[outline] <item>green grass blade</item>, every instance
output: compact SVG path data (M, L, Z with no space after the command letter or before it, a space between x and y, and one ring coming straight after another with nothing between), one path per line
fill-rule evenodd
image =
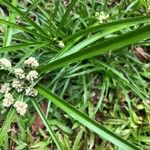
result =
M121 30L129 27L135 25L135 22L130 22L132 23L123 23L120 25L121 24L116 24L105 28L105 29L98 33L84 40L73 47L64 52L59 54L59 58L64 57L76 52L89 45L93 43L101 38L110 34Z
M146 22L150 22L150 17L146 16L148 17L141 17L123 20L122 21L118 21L110 23L110 25L102 27L102 30L98 33L84 40L65 52L65 54L63 54L61 52L59 57L63 57L78 51L83 48L92 43L107 35L108 35L117 31L119 31L125 28L127 28L136 24L144 23ZM102 25L99 25L100 29L101 28L100 26ZM62 56L60 55L62 54Z
M37 100L32 100L32 103L36 110L40 116L43 122L51 136L57 146L57 147L59 150L63 150L60 143L59 143L58 139L55 134L50 125L48 122L48 121L45 116L44 114L38 105L39 104L35 101Z
M65 47L60 50L62 51L59 51L51 61L55 60L61 57L67 52L71 50L73 46L80 38L76 38L78 39L73 40L75 41L69 42L68 43Z
M49 38L49 36L46 31L42 29L42 28L29 18L30 17L25 16L24 19L31 25L36 29L38 30L36 31L38 31L44 36L47 38L47 35ZM1 1L2 3L3 4L8 7L8 8L14 12L16 12L16 14L18 14L21 18L24 14L24 13L20 11L17 7L13 6L12 4L5 0Z
M61 27L65 24L67 17L75 4L77 1L78 0L72 0L68 6L68 7L64 15L63 16L61 21L60 22L60 27Z
M18 29L25 32L29 33L35 36L37 36L41 38L41 36L44 40L45 38L43 35L39 34L34 31L31 30L24 26L22 26L18 24L16 24L12 22L0 19L0 24L5 25L7 25L14 29Z
M38 10L39 8L40 13L44 15L47 19L49 21L50 16L49 15L49 14L45 9L38 5L37 6Z
M4 140L3 138L4 136L7 132L10 127L11 124L15 116L15 110L14 109L10 109L4 122L2 128L0 135L0 144L1 146Z
M101 55L113 50L117 50L118 49L129 45L132 44L136 43L142 40L147 39L150 37L150 25L143 27L139 29L137 29L128 33L115 37L105 41L93 46L89 47L77 52L70 55L51 62L44 65L45 66L40 66L38 69L39 73L47 73L51 71L69 64L83 60L89 58L96 56Z
M135 86L135 85L130 82L129 81L123 74L112 67L104 63L100 62L98 62L97 66L99 63L99 65L104 67L109 70L107 71L112 73L114 74L112 75L117 77L122 81L121 84L124 84L132 90L142 99L146 99L147 95L146 95L140 90L141 89Z
M85 130L81 128L81 129L78 133L74 142L73 147L72 145L72 150L78 150L80 145L80 141L81 143L83 136L82 138L84 131Z
M22 20L27 16L29 12L41 2L44 0L36 0L35 2L31 4L24 14L21 19Z
M26 48L37 46L43 44L42 42L36 42L32 43L24 43L16 45L4 47L0 48L0 53L9 52L11 52Z
M109 141L122 149L127 150L136 150L140 149L138 148L134 145L123 139L109 130L104 127L100 124L93 120L83 113L79 111L74 107L66 102L62 99L57 96L51 92L47 90L47 89L40 85L38 85L37 88L40 94L47 98L47 99L51 101L57 106L62 109L69 115L82 124L99 135L103 138Z
M9 46L11 44L12 36L13 29L12 28L7 26L7 29L5 33L3 44L4 48L6 46ZM8 21L9 20L11 22L15 22L15 14L14 13L10 13ZM16 6L17 0L12 0L12 5Z
M84 30L79 31L76 33L65 38L64 37L64 42L67 42L76 38L80 36L82 36L90 33L91 32L102 31L108 28L113 26L118 25L122 26L122 24L126 25L130 25L128 26L141 23L146 23L150 22L150 15L147 16L133 17L134 18L125 19L121 20L108 23L106 23L95 26L90 27Z

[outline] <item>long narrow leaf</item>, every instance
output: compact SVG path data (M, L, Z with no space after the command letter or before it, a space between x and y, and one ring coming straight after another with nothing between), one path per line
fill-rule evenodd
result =
M118 31L123 30L121 29L127 28L134 25L147 22L150 22L150 17L148 16L144 17L140 17L127 19L119 21L112 22L105 26L101 25L99 25L94 28L93 27L91 31L97 30L97 27L101 27L98 29L100 29L99 33L96 34L84 40L76 45L70 49L68 49L64 51L64 49L61 50L59 54L59 58L62 57L66 56L72 53L76 52L90 44L105 36L115 32ZM73 35L69 38L77 37ZM82 38L82 32L85 30L83 30L80 35ZM74 35L78 35L78 31L77 33ZM86 32L88 29L85 29ZM88 28L90 29L92 28Z
M119 79L123 81L123 83L131 89L142 99L146 99L147 95L146 95L140 90L141 89L135 86L135 85L130 82L129 81L123 74L110 66L104 63L100 62L97 63L101 65L99 66L102 66L108 69L108 71L112 73L116 76L120 78Z
M60 27L62 27L64 25L68 15L77 1L78 0L72 0L68 6L68 7L65 13L62 18L62 19L60 23Z
M7 26L7 30L6 30L3 44L4 48L6 46L9 46L11 43L13 33L13 29L11 27ZM15 14L13 13L12 12L9 16L8 20L12 22L15 22ZM15 6L16 6L17 0L12 0L12 4Z
M27 48L36 46L40 45L44 45L43 44L42 42L36 42L32 43L25 43L11 46L4 47L0 48L0 53L6 52L10 52L19 50L23 48Z
M150 22L150 15L146 16L142 17L144 16L130 18L121 20L108 23L101 24L96 26L93 26L83 30L79 31L76 33L65 38L64 37L64 42L67 42L76 38L80 36L82 36L90 33L91 32L102 31L108 28L113 26L118 25L122 26L122 24L127 25L133 24L146 23Z
M31 4L24 14L21 19L23 20L25 16L27 16L30 11L36 6L39 5L37 4L43 1L44 0L36 0L35 2Z
M0 24L7 25L15 29L19 29L20 30L31 34L35 36L36 35L41 38L42 36L45 40L45 37L43 35L39 34L32 30L31 30L24 26L22 26L18 24L16 24L12 22L0 19Z
M91 44L105 36L115 32L118 31L119 31L123 29L128 28L130 26L134 25L134 23L128 24L124 23L126 24L119 25L121 24L117 25L119 24L115 25L111 25L113 26L106 28L102 31L84 40L73 47L58 57L61 58L67 56L76 52Z
M49 36L46 31L42 29L42 28L29 18L30 17L25 16L24 19L30 24L34 27L36 28L34 29L36 29L43 35L47 38L47 36ZM9 2L5 0L1 0L0 2L9 8L11 8L9 9L15 12L22 17L24 14L24 13L20 11L17 7L14 6Z
M58 59L39 67L38 70L41 74L43 73L47 73L51 71L69 64L76 62L99 55L101 55L113 50L116 50L125 46L136 43L142 40L150 38L150 25L143 27L130 32L113 38L105 41L93 46L89 47L77 52L62 58Z
M51 101L57 106L62 109L69 115L82 124L99 135L103 138L109 141L122 149L127 150L138 150L139 148L120 137L115 134L109 130L104 127L100 124L93 120L83 113L78 110L74 107L66 102L62 99L57 96L51 92L47 90L47 89L40 85L38 85L37 88L40 94L47 98L47 99Z
M58 149L61 150L63 150L58 140L58 139L55 134L47 120L44 114L38 105L38 103L34 100L32 100L32 103L35 108L40 116L43 122L46 127L52 138L56 144Z
M4 122L2 128L0 135L0 144L1 146L3 142L3 138L4 134L6 134L8 130L9 129L12 122L14 118L15 114L15 110L14 109L10 109Z

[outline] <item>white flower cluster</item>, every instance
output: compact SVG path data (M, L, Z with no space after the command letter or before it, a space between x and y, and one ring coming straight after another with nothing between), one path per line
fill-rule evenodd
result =
M95 13L95 16L99 21L101 23L105 22L103 21L109 18L109 15L104 13L102 10L100 13L98 12Z
M3 101L3 106L5 107L9 107L14 103L14 99L12 95L13 94L7 93L5 93Z
M33 57L32 57L28 58L28 59L24 61L24 64L29 67L34 68L38 67L39 65L38 61Z
M0 61L0 68L6 70L11 70L12 66L11 61L5 58L1 58Z
M32 85L34 82L38 77L38 72L35 70L34 69L39 66L39 64L37 60L33 57L31 57L29 58L28 59L24 61L24 65L31 69L26 75L25 71L21 68L18 68L14 69L14 73L16 77L16 78L13 79L12 86L14 88L18 91L16 92L23 92L21 91L25 90L25 95L30 96L37 96L38 94L38 92L33 88L29 88L33 90L30 91L35 91L33 92L37 94L30 94L29 89L28 87L32 87ZM25 80L29 81L29 82L31 85L27 87L25 85Z
M148 6L147 11L149 14L150 12L150 6Z
M26 113L27 109L27 104L23 102L19 101L16 101L14 105L14 102L15 100L12 94L8 92L11 90L10 85L9 83L5 83L2 85L1 86L0 92L4 94L3 105L3 107L10 107L12 105L16 108L17 112L21 115L24 115Z
M19 114L22 115L24 115L26 113L28 105L25 103L21 101L16 101L14 104L14 106Z
M16 78L13 79L12 86L18 93L23 91L24 89L25 91L25 95L30 96L37 96L38 94L38 93L34 88L30 88L30 92L31 91L35 91L33 92L37 94L30 94L32 93L27 91L29 91L29 88L28 89L25 85L25 80L29 81L29 82L31 85L29 87L32 87L32 85L34 82L38 77L38 72L35 70L34 69L39 66L39 64L37 60L33 57L31 57L29 58L28 59L24 61L24 65L31 69L26 75L25 71L21 68L18 68L14 69L14 73Z
M16 78L14 78L12 83L12 87L17 90L18 93L23 91L24 87L24 81L20 80Z
M5 83L0 85L0 93L4 94L3 105L5 107L10 107L12 104L16 109L16 110L20 115L24 115L26 113L28 105L24 102L20 101L15 101L15 99L11 93L9 92L13 89L15 89L18 93L23 92L26 96L30 96L34 97L38 95L38 91L37 90L33 88L34 81L38 78L38 72L35 70L39 65L38 61L35 58L31 57L24 61L24 65L27 67L28 73L26 73L26 71L21 68L17 68L13 69L12 68L11 62L7 59L5 58L1 58L0 61L0 69L11 71L14 75L16 77L12 79L12 83Z
M32 82L36 79L38 78L38 72L34 70L31 71L27 74L26 79L31 82Z
M29 96L33 96L34 97L38 95L38 91L31 87L30 87L26 89L26 91L25 95Z
M58 44L59 47L62 48L65 46L65 45L63 41L59 41Z
M16 77L20 79L24 79L25 78L25 74L23 69L19 68L15 68L17 69L14 69L14 73Z
M11 90L10 84L9 83L5 83L3 84L2 84L0 89L0 93L4 93L2 94L7 93Z

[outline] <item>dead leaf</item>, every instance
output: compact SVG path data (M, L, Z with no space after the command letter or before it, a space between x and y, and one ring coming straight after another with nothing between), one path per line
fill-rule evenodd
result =
M39 128L42 129L44 128L44 126L43 122L40 117L39 114L37 114L35 120L34 124L32 126L32 133L33 133L37 131L38 131ZM47 102L43 102L41 106L41 108L44 114L46 113L48 103Z
M141 47L138 47L134 49L134 52L137 58L142 61L150 61L150 55L144 51L145 50Z

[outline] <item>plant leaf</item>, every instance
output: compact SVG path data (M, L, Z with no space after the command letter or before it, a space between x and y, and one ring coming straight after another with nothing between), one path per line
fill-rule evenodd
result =
M64 25L67 18L67 17L75 4L77 1L78 0L72 0L69 5L65 13L62 18L62 19L60 23L60 27L62 27Z
M36 87L40 94L47 98L47 99L51 101L57 106L62 109L69 115L82 124L87 127L91 130L98 134L98 135L114 144L122 149L127 150L137 150L140 148L138 148L134 145L125 140L109 130L104 127L100 124L90 118L85 114L81 112L71 105L66 102L62 99L57 96L48 90L44 87L39 84L38 83L37 87Z
M16 15L17 13L20 17L24 16L24 19L38 31L44 36L45 36L46 39L48 35L49 36L45 30L44 30L38 25L28 17L23 15L25 14L24 13L20 11L17 7L14 6L9 2L5 0L4 0L0 1L1 3L2 1L2 5L3 4L8 7L8 8L14 12L16 12Z
M150 25L143 27L130 32L113 38L106 40L105 41L98 44L84 49L72 54L59 59L53 61L44 65L39 67L38 69L39 73L47 73L51 71L69 64L71 64L82 60L96 56L101 55L113 50L117 50L118 49L129 45L132 44L136 43L142 40L147 39L150 37Z
M65 38L64 39L64 40L62 41L67 42L76 38L80 36L82 36L88 34L92 32L100 31L108 28L114 26L114 28L117 24L118 25L122 26L122 24L127 25L133 24L146 23L150 22L150 15L146 16L142 17L144 16L130 18L117 21L114 21L109 23L105 23L98 25L89 27L89 28L76 32L76 33Z
M32 103L35 108L40 116L43 122L46 127L52 138L56 144L59 150L62 150L62 148L54 132L49 124L47 119L46 118L44 114L38 105L39 104L35 101L37 100L32 100Z
M11 52L19 50L23 48L27 48L36 46L41 45L43 45L44 42L35 42L33 43L24 43L16 45L4 47L0 48L0 53L7 52Z
M12 22L1 19L0 20L0 24L4 25L4 24L9 26L15 29L19 29L20 30L31 34L35 36L35 35L41 38L41 36L44 40L45 38L43 35L39 34L34 31L31 30L24 26L17 24L16 24Z

